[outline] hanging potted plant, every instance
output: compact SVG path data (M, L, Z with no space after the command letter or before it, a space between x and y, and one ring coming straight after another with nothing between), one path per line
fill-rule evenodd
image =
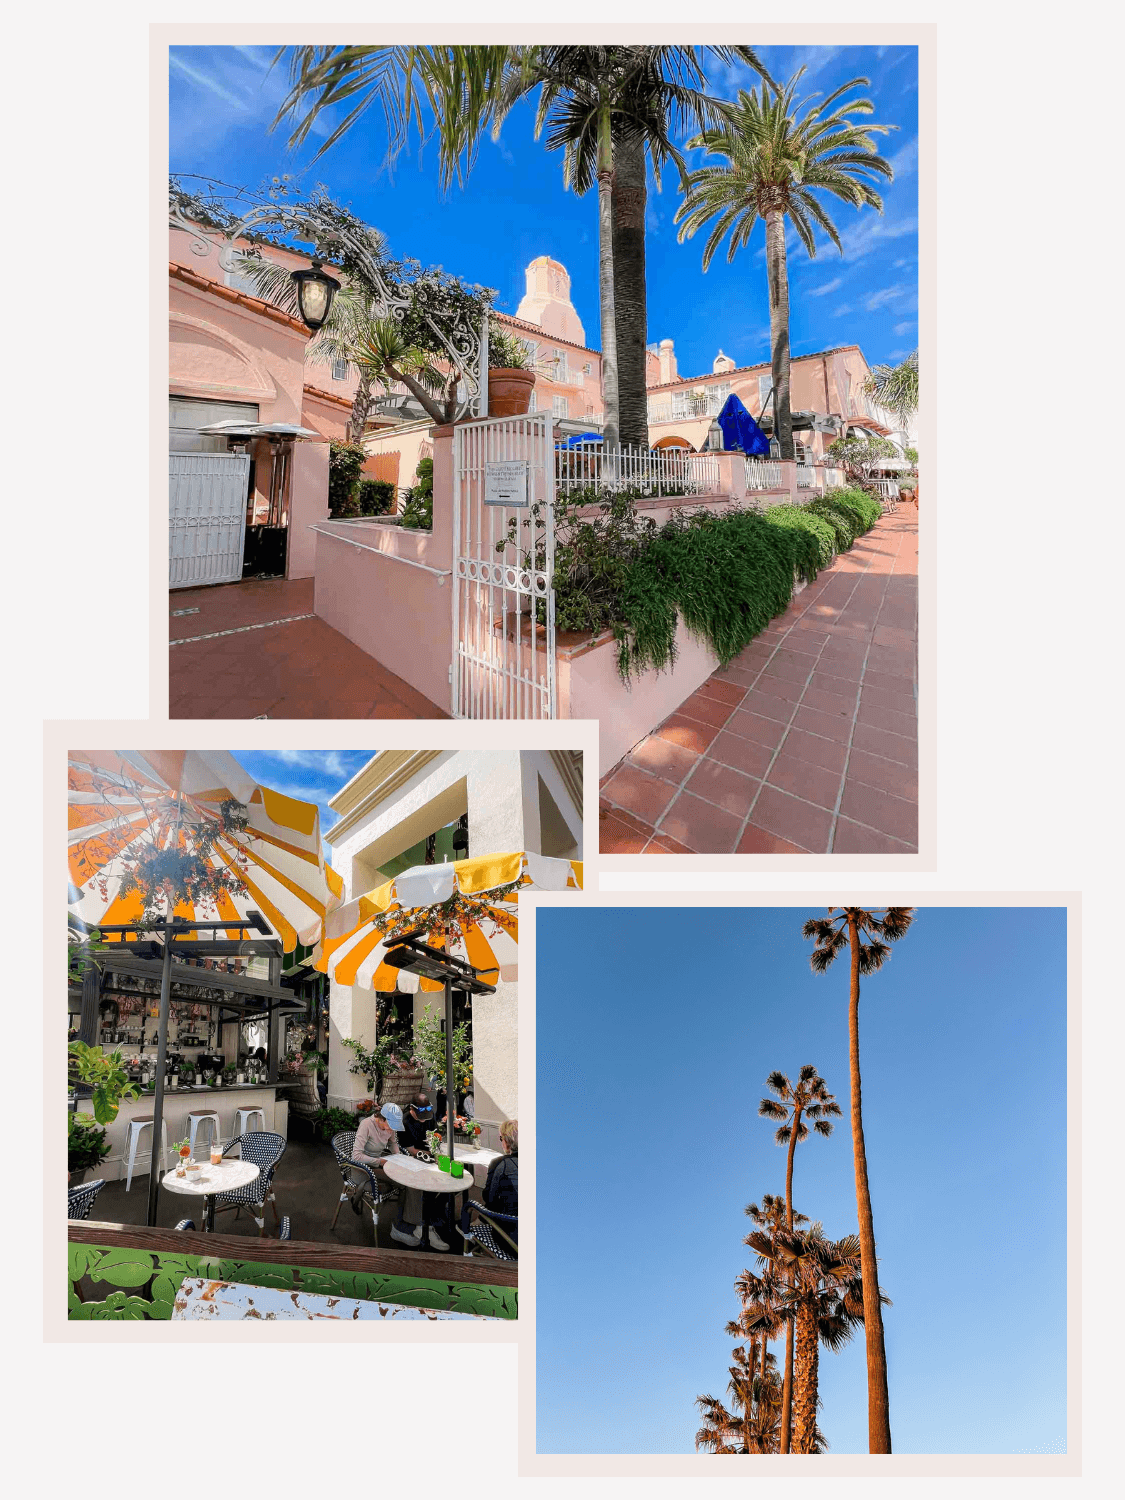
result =
M488 360L488 401L489 415L493 417L518 416L528 412L536 377L530 352L522 341L498 327L490 326Z

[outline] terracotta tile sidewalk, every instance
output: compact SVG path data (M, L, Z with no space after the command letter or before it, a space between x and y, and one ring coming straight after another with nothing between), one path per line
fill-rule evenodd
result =
M404 718L436 719L449 715L313 614L313 579L253 581L170 593L170 643L169 654L169 718Z
M917 851L917 511L908 503L888 515L792 600L790 606L725 669L717 672L602 779L600 845L601 853L908 853Z

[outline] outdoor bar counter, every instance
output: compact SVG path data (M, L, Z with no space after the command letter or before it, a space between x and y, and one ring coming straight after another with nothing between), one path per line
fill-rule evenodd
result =
M258 1083L165 1089L163 1107L169 1148L175 1141L189 1137L189 1112L212 1111L219 1115L221 1137L224 1144L238 1133L238 1110L257 1108L263 1110L265 1130L287 1135L288 1103L277 1099L277 1085ZM123 1180L126 1175L125 1153L129 1122L135 1118L154 1114L154 1093L142 1093L137 1099L123 1101L115 1120L105 1127L110 1154L98 1168L87 1173L89 1178L100 1177L108 1181ZM151 1129L141 1137L134 1167L132 1191L136 1190L139 1177L143 1187L147 1181ZM197 1137L197 1157L203 1158L208 1138L205 1125ZM90 1113L91 1105L88 1098L78 1098L77 1113ZM252 1129L262 1129L261 1122L254 1122Z

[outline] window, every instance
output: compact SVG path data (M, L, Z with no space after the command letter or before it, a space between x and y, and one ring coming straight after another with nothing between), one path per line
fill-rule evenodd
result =
M332 379L338 381L344 381L347 377L347 361L344 359L335 359L332 363Z
M534 388L530 394L529 412L533 413L538 411L537 394Z
M773 385L772 374L767 374L758 376L758 386L759 404L760 410L764 410L765 404Z
M521 340L532 362L538 361L538 345L536 341L527 339Z
M555 418L567 418L569 415L569 403L568 398L561 396L553 396L552 413Z
M583 373L588 375L592 373L592 364L588 362L583 365Z

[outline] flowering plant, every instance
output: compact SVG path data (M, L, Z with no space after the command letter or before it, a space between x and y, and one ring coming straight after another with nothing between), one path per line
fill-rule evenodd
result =
M428 1148L430 1152L435 1158L443 1152L444 1139L441 1131L436 1129L428 1132L427 1136Z
M172 1151L175 1156L177 1154L184 1159L190 1155L190 1142L188 1138L172 1143Z

